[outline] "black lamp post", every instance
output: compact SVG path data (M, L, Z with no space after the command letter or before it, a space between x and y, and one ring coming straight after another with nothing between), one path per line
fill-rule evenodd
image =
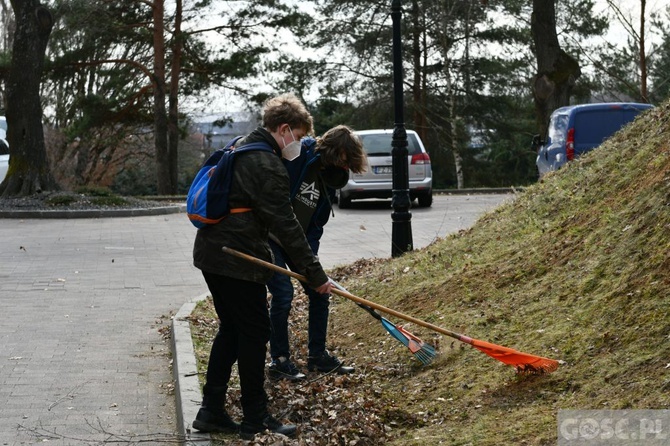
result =
M392 257L397 257L413 249L411 222L408 170L407 134L404 123L403 85L402 55L400 25L401 21L401 0L392 0L391 14L393 26L393 57L394 91L394 107L395 123L392 141L392 209Z

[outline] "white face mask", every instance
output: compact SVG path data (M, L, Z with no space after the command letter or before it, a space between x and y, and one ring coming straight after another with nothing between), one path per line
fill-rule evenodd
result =
M284 147L282 151L282 157L288 161L292 161L299 157L301 150L301 145L300 141L297 141L294 136L289 126L289 130L293 139L294 140L287 145L282 135L282 140L284 144Z

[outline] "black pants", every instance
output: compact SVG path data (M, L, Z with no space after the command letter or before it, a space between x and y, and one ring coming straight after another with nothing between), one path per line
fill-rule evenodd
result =
M206 375L207 386L216 388L227 387L231 374L233 364L237 361L241 388L241 403L245 420L256 423L267 413L267 397L264 388L266 350L270 335L270 323L265 285L214 274L202 272L211 294L220 323L219 330L213 342Z
M267 283L267 287L272 295L270 310L270 317L272 328L270 343L270 352L273 359L281 357L290 358L290 352L288 321L294 295L294 289L289 276L276 272ZM301 283L309 299L308 342L308 355L316 357L321 355L326 349L326 342L329 312L329 296L320 294L305 283ZM288 267L293 271L297 271L296 267L282 248L272 241L269 241L274 255L275 264L284 268Z

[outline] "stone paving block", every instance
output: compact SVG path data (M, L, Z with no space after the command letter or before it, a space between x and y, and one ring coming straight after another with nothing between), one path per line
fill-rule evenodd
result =
M153 276L190 277L188 283L204 285L198 271L190 265L193 236L189 223L183 215L126 219L40 220L0 220L0 238L13 241L15 251L0 250L0 263L13 266L0 285L0 303L4 310L0 325L0 381L3 391L0 395L0 444L33 444L36 438L15 428L20 420L29 428L52 426L62 435L81 436L81 441L50 440L49 444L87 444L105 439L88 424L101 422L111 433L131 431L141 434L157 432L176 434L174 398L159 385L172 382L167 353L169 346L158 331L157 319L174 312L193 295L191 288L175 281L157 291ZM142 233L159 234L160 244L153 244L154 236L147 238L134 236ZM153 269L139 266L152 257ZM133 246L132 250L107 250L112 247ZM23 357L20 361L9 357Z

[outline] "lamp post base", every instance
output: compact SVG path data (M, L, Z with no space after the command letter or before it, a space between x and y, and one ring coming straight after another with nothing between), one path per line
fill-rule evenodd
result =
M407 210L401 210L392 212L392 248L391 253L392 257L397 257L405 253L413 250L413 240L411 224L411 213Z

